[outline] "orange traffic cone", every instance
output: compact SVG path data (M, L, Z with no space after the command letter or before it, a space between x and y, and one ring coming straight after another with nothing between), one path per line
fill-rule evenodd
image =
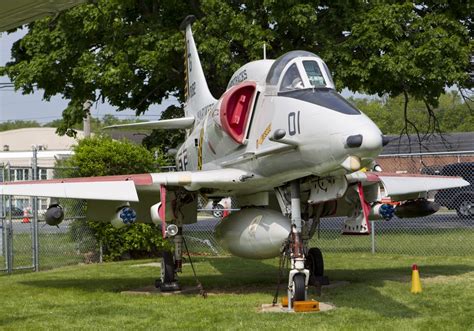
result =
M412 276L411 293L417 294L415 293L421 293L422 291L420 277L418 267L416 264L413 264L412 269Z
M23 216L22 223L30 223L29 214L27 209L25 207L23 211Z

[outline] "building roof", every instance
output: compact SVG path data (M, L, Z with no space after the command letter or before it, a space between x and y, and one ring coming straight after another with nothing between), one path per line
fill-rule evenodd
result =
M84 136L82 131L77 131L77 135L76 138L65 136L60 136L56 134L56 128L40 127L33 128L25 128L0 132L0 150L17 151L31 151L33 145L44 147L37 149L41 150L69 150L74 145Z
M474 132L463 132L459 133L450 133L431 135L422 140L420 145L417 135L404 135L400 136L392 135L388 136L390 139L390 143L386 146L384 148L381 155L394 154L432 153L457 152L470 152L474 151Z

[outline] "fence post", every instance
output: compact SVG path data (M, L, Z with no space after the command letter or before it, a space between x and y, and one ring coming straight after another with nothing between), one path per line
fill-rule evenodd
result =
M6 254L7 274L11 274L13 270L13 232L12 225L13 227L12 220L12 196L9 196L8 201L9 199L9 209L7 222L6 233Z
M103 247L102 240L100 240L99 243L99 263L103 263Z
M4 244L4 219L3 215L1 215L0 226L0 257L5 255L4 252L4 250L5 248L3 244ZM2 200L2 210L4 210L4 205Z
M372 254L375 254L376 250L375 241L375 223L374 221L370 221L371 223L371 250Z
M34 271L39 271L39 251L38 228L38 198L33 196L32 201L33 223L32 222L33 236L32 244L33 246L33 263ZM33 144L32 149L33 153L32 164L32 174L33 180L38 180L37 154L37 146Z

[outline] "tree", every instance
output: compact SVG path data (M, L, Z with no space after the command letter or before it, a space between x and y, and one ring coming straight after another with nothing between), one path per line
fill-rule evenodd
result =
M83 120L83 100L107 100L120 110L131 108L141 115L151 105L173 95L183 102L183 33L177 29L185 15L193 14L199 17L193 28L211 91L217 97L223 92L232 73L244 63L261 58L263 42L267 44L268 56L274 58L294 49L305 49L321 55L333 70L338 87L380 95L404 96L404 131L410 130L407 108L409 97L422 100L431 119L431 129L439 127L433 112L437 99L447 86L469 87L469 56L472 52L472 7L466 2L413 1L409 2L377 1L336 1L316 0L282 1L261 0L241 1L207 0L182 2L149 0L99 0L92 3L80 5L56 16L43 19L30 25L28 34L14 45L12 52L14 60L5 67L0 69L0 74L7 74L18 89L31 94L35 85L44 92L44 99L49 100L53 95L60 94L71 101L63 113L64 121L58 132L71 134L73 125Z
M61 177L80 177L114 175L135 173L156 172L157 165L152 153L144 148L125 141L115 141L107 137L97 137L82 139L74 149L74 154L68 159L58 162L57 167L62 170ZM152 224L136 224L120 229L115 229L111 224L100 223L90 219L85 222L80 220L70 228L76 233L85 227L92 230L98 242L102 242L105 249L104 255L107 260L115 260L126 256L139 257L157 254L166 244L162 239L161 230Z
M101 176L127 174L145 173L155 171L157 167L152 153L143 147L131 143L126 141L115 141L108 137L99 136L81 140L73 149L75 153L70 158L65 160L62 166L71 168L71 170L67 177L78 177Z
M470 37L473 31L469 31L459 20L453 19L453 15L460 15L456 8L452 8L442 5L444 12L439 9L434 4L405 2L400 4L378 4L360 16L353 25L347 40L339 46L340 51L334 55L340 62L337 78L346 82L352 90L363 90L371 94L388 95L394 97L402 95L404 99L403 126L401 133L408 133L411 126L418 134L418 127L408 114L409 96L424 103L428 116L427 132L440 131L440 125L432 108L437 107L439 97L444 91L445 87L457 84L464 86L471 86L469 75L469 59L472 47ZM470 7L466 7L466 15Z
M404 96L394 98L374 99L356 99L352 98L351 101L353 103L375 122L384 134L398 134L403 130L405 125L404 116L404 109L405 105ZM441 95L437 102L438 106L432 110L440 122L440 129L444 132L465 132L474 131L474 118L471 113L472 102L464 102L460 95L456 91L452 91ZM409 103L407 109L407 113L412 123L422 132L430 132L429 114L423 111L425 107L424 101L414 100Z

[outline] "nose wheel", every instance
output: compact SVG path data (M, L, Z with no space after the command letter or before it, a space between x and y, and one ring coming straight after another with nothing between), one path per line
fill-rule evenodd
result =
M294 291L293 297L293 301L304 301L306 298L306 289L305 278L306 278L305 274L299 273L294 276L293 281L293 293Z

